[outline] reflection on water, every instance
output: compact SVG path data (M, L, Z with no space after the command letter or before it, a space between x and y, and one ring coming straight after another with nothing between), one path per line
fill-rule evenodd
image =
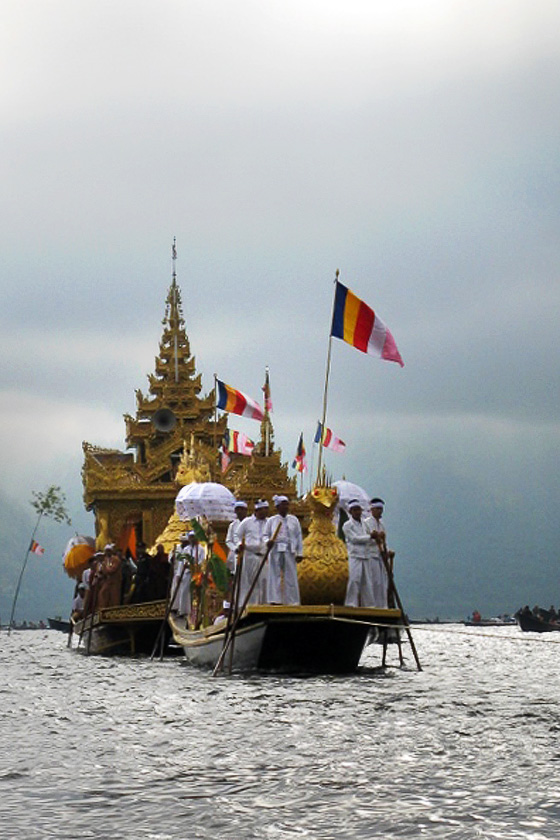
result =
M65 649L66 636L52 631L18 632L0 637L0 795L3 837L33 840L48 838L134 838L156 840L215 838L438 838L555 839L560 835L560 777L558 773L560 717L556 672L558 645L513 627L466 634L463 627L417 629L415 639L425 670L419 674L406 647L408 668L379 670L379 649L369 648L361 674L351 677L285 678L262 676L212 678L176 659L163 662L87 657Z

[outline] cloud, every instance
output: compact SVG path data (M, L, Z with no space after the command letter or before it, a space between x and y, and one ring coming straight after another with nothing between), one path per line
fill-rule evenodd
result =
M530 7L524 0L459 2L399 0L391 4L351 0L193 3L128 0L115 4L8 0L0 38L3 84L1 124L5 166L0 231L3 259L1 329L3 411L0 415L3 471L15 494L25 493L30 480L75 475L73 491L78 499L82 441L123 448L122 412L135 412L134 389L146 390L160 338L166 291L171 278L170 241L178 237L178 270L188 335L207 392L215 374L259 399L265 364L271 368L276 440L290 460L302 428L309 444L321 409L334 271L390 325L405 361L404 370L364 356L341 342L333 342L328 423L348 444L347 457L327 456L329 469L371 487L386 487L409 508L422 506L426 486L441 483L460 508L483 496L503 525L503 546L510 546L511 505L521 497L535 499L532 518L553 499L557 469L557 380L558 242L558 122L560 5L549 0ZM231 424L255 437L255 426L235 419Z

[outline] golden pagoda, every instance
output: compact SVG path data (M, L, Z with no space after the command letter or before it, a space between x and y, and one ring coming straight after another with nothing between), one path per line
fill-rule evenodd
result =
M82 476L86 509L94 511L97 547L102 548L110 541L126 546L131 531L148 545L152 545L165 534L167 544L170 536L168 526L174 514L174 501L180 487L192 481L216 481L224 484L239 498L246 500L251 508L256 498L266 498L271 504L274 494L283 494L296 501L296 480L288 477L288 465L282 463L280 451L274 449L273 429L266 399L260 439L250 457L232 453L229 465L222 474L217 451L228 425L228 414L216 419L214 390L201 397L201 375L196 373L195 359L191 354L182 309L181 296L176 277L176 249L174 240L172 281L167 295L159 353L155 360L155 373L148 376L148 395L136 390L136 416L125 414L127 452L83 443L84 460ZM293 512L301 517L306 507L297 502Z

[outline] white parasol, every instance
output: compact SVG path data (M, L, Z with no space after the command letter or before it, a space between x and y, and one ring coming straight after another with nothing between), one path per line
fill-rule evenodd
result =
M363 488L356 484L343 480L334 482L333 486L337 488L338 498L337 508L341 507L348 513L348 504L352 499L357 499L365 512L369 512L370 502L370 496Z
M230 522L236 518L234 509L235 497L233 493L223 485L211 482L194 482L182 487L175 501L176 510L180 519L187 520L199 516L205 516L209 521Z

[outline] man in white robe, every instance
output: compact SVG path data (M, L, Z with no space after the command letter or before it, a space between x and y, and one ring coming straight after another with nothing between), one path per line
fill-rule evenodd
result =
M259 500L255 503L253 515L245 518L240 524L237 534L239 540L238 557L242 554L242 559L239 598L239 607L243 605L266 551L265 530L269 505L265 500ZM266 603L266 586L267 570L263 568L247 604L257 604Z
M269 555L269 562L267 592L267 602L275 604L300 605L300 597L297 573L297 563L303 558L303 543L301 526L297 517L289 513L289 499L285 496L276 496L274 500L277 511L276 515L270 517L266 525L265 538L270 541L279 527L277 535Z
M374 535L374 540L372 555L372 572L374 599L374 606L381 607L388 607L388 578L386 568L381 556L380 548L375 533L382 537L386 537L386 533L384 524L381 520L384 508L384 501L378 497L371 499L370 506L371 516L366 518L365 523ZM388 550L387 556L390 563L394 556L394 552Z
M373 559L376 545L373 533L373 529L362 514L362 508L359 500L354 499L349 502L348 507L350 518L342 525L348 554L348 581L345 600L345 605L355 607L367 607L382 606L375 603L373 576Z
M226 564L228 569L231 574L235 573L237 561L237 550L241 541L238 535L240 524L246 518L248 509L246 502L239 500L235 502L234 508L236 517L230 524L226 536L226 545L229 550Z
M191 610L190 586L191 582L190 564L189 537L187 533L183 533L180 538L180 544L175 547L170 554L169 559L173 566L173 576L170 595L172 611L177 613L179 617L183 616L188 617Z

